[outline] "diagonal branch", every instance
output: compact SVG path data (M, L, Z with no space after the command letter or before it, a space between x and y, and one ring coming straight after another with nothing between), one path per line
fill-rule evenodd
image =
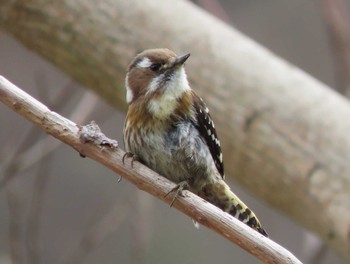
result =
M136 161L132 169L129 164L122 165L122 158L125 152L119 148L113 148L106 146L103 141L100 145L82 142L81 137L81 127L67 119L50 110L44 105L8 81L4 77L0 76L0 100L11 109L24 117L52 136L58 139L78 151L81 155L89 157L104 165L135 185L139 188L168 203L173 199L165 196L174 186L174 184ZM205 226L213 230L258 258L265 263L302 263L297 259L291 253L276 243L254 231L245 225L219 209L190 192L186 191L183 197L179 197L175 202L174 207Z

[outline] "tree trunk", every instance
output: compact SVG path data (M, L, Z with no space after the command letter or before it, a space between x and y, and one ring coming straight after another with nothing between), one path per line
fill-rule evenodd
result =
M109 0L98 2L85 0L63 1L25 0L10 1L0 0L0 26L36 52L41 54L79 82L94 90L119 109L126 109L124 97L124 84L125 68L136 52L153 47L168 47L179 54L187 52L193 53L187 64L187 71L192 85L205 99L212 113L221 140L226 166L226 175L236 179L251 191L275 207L281 210L309 229L316 232L330 245L343 255L346 259L350 260L350 212L350 136L350 105L348 101L298 69L275 56L235 30L204 12L187 1L139 0Z

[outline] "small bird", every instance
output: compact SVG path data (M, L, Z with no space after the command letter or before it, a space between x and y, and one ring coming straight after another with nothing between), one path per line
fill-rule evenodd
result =
M189 58L190 54L179 56L169 49L148 49L137 55L129 65L125 81L128 110L125 122L124 133L124 142L127 153L161 175L178 184L175 197L182 189L187 187L193 192L238 219L263 235L268 236L256 216L230 189L224 180L224 169L222 152L215 128L208 109L202 99L189 86L184 66L185 61Z

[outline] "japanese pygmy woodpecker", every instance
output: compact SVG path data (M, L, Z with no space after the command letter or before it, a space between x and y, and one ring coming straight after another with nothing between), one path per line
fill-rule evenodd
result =
M144 51L136 56L129 65L125 81L126 89L126 97L128 108L124 131L124 140L126 151L134 155L142 163L177 184L186 183L191 191L230 214L265 236L267 235L256 216L230 189L224 180L224 172L223 159L219 140L208 109L203 101L190 87L187 78L184 65L190 54L179 56L167 49L150 49Z

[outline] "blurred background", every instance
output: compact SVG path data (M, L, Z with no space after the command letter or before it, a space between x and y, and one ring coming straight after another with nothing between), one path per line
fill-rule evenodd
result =
M0 104L0 246L0 263L167 263L259 263L257 259L206 228L195 229L189 218L123 180L118 184L118 176L95 162L81 157L70 148L47 136L24 119ZM193 2L230 24L275 53L343 94L348 95L350 56L348 39L350 35L348 13L349 1L337 0L296 0L292 1L256 0L198 0ZM121 145L124 115L72 80L49 63L27 49L4 32L0 32L0 74L48 105L55 111L82 125L94 119L107 136L117 139ZM284 246L305 263L345 263L331 250L327 249L318 238L267 205L248 194L234 182L229 182L233 189L258 215L272 239Z

